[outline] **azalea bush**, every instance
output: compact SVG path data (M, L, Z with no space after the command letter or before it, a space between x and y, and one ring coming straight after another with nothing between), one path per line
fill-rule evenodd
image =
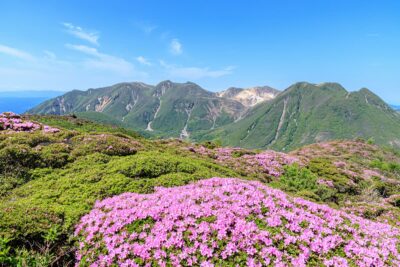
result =
M293 198L278 190L269 187L259 182L227 178L212 178L184 186L172 188L157 188L153 194L126 193L96 202L93 210L82 218L74 231L79 241L76 256L76 266L241 266L353 266L400 266L399 245L400 230L385 224L377 223L299 198Z
M232 167L238 170L240 170L247 175L256 176L269 181L283 174L285 166L295 164L302 164L301 160L294 156L270 150L268 150L257 153L251 150L247 150L239 148L217 148L211 149L204 146L200 146L197 148L191 148L190 150L196 153L207 156L214 159L217 162L223 165Z
M53 133L58 132L59 132L59 129L45 125L39 124L41 123L34 122L24 119L20 116L14 113L10 112L6 112L4 113L0 113L0 131L6 130L18 132L30 132L35 131L41 129L45 132Z

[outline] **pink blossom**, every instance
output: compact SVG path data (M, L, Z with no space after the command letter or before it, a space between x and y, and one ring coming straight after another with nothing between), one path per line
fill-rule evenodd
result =
M134 266L136 261L145 262L144 266L151 265L166 266L167 261L174 266L218 266L218 258L231 263L239 255L245 255L245 266L264 266L270 264L274 266L307 266L310 259L320 259L319 265L334 266L348 266L351 261L359 266L400 266L400 255L398 250L400 230L389 225L370 221L359 217L299 198L293 198L278 190L270 188L262 183L231 178L212 178L177 188L157 188L153 194L142 195L133 193L126 193L97 202L91 212L81 218L75 232L80 242L76 256L77 264L101 266L101 262L107 261L107 265ZM139 220L146 220L146 224L132 232L129 226ZM340 248L345 255L334 255ZM103 248L103 255L99 255L99 248ZM289 248L296 254L287 253Z

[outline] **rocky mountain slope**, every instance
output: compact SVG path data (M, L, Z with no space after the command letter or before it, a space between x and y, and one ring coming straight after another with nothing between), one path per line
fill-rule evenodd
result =
M219 147L212 143L192 144L179 140L147 140L126 129L97 124L70 116L31 116L20 117L14 114L2 114L0 125L0 266L69 266L104 265L135 266L188 264L207 266L228 264L238 266L280 265L291 266L314 265L319 266L398 266L400 241L400 155L393 151L360 141L338 141L307 146L287 154L269 150L263 151Z
M83 91L73 91L44 103L28 111L28 113L62 115L75 113L79 116L103 122L105 121L131 128L145 133L163 137L178 137L185 138L189 137L191 132L213 129L237 120L248 107L262 101L271 99L277 94L276 90L266 87L247 89L238 89L238 94L219 94L210 92L193 83L188 82L183 84L164 81L155 86L139 83L123 83L108 87Z
M244 105L244 106L249 107L253 106L262 102L274 99L274 98L281 92L268 86L261 87L254 87L245 89L241 88L232 87L224 91L217 93L218 96L225 98L232 99L238 101Z
M293 85L284 91L271 101L260 104L249 110L244 114L242 119L208 133L203 132L193 137L199 140L221 140L224 145L252 148L271 148L279 150L292 150L303 145L337 139L352 139L358 137L366 139L372 139L377 143L396 147L400 147L400 115L396 112L377 96L367 89L362 89L356 92L348 92L341 85L334 83L313 84L302 82Z

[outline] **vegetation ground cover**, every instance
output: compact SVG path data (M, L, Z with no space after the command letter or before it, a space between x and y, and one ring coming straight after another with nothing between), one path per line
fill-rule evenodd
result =
M400 158L398 152L382 148L362 140L333 142L311 145L289 153L228 148L221 148L216 143L192 144L178 140L146 140L134 132L113 126L97 124L70 116L31 116L20 118L23 123L32 122L35 129L16 130L9 126L0 133L0 265L39 266L57 266L73 265L75 261L75 251L79 246L73 232L81 217L89 214L97 201L129 192L141 194L154 194L156 188L181 186L212 177L235 177L247 180L257 180L271 188L278 188L292 196L327 204L332 208L373 221L396 227L400 219L399 205L400 201ZM130 230L142 227L141 221L136 221ZM58 130L44 131L45 127Z

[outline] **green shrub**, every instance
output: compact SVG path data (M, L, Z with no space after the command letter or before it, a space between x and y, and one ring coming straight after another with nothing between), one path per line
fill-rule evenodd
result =
M385 210L381 208L376 208L378 209L366 209L363 213L363 217L368 219L372 220L382 215L385 211Z
M11 240L9 238L3 237L0 236L0 266L8 266L13 264L14 262L14 260L11 255L11 247L9 244L9 243Z
M29 146L25 144L14 144L4 148L0 150L0 173L14 172L16 167L27 168L34 168L39 165L40 161L39 154L35 151Z
M340 193L357 194L358 192L357 188L350 182L349 178L342 174L338 168L328 159L322 158L314 158L310 160L310 161L307 167L309 170L318 176L326 180L330 180L334 182L335 187Z
M0 150L0 197L8 193L13 189L27 182L31 179L30 177L29 170L38 166L40 166L40 158L39 154L26 144L13 144L15 145L10 145Z
M252 155L256 154L256 153L252 151L240 150L235 150L237 151L233 151L231 155L233 156L231 157L238 158L244 155Z
M385 162L381 159L375 159L370 163L370 167L379 169L380 170L386 172L391 172L397 175L400 175L400 164L396 162Z
M319 197L321 201L326 202L330 202L338 204L339 200L339 198L337 190L335 188L331 188L326 186L318 186L318 187L315 193Z
M53 143L55 144L50 144L42 147L36 148L38 151L40 155L40 157L44 167L46 167L59 168L64 166L68 163L71 149L69 145L62 143Z
M132 139L108 134L99 134L97 135L82 135L74 137L71 140L73 146L72 157L77 157L97 152L102 153L113 156L122 156L135 154L140 147L141 147L140 143Z
M320 197L315 193L311 191L306 190L302 190L296 194L298 196L302 198L311 200L315 201L319 201L320 199Z
M6 134L7 138L3 139L0 144L0 149L10 145L20 144L21 145L27 145L31 147L34 147L38 145L52 142L56 137L56 136L45 134L40 131L38 131L33 133L27 132L23 132L16 134L7 135Z
M214 149L218 147L220 147L220 143L218 143L210 141L206 141L202 143L203 146L209 149Z
M199 170L200 168L196 161L189 159L164 153L152 152L145 152L141 153L127 161L125 158L115 162L115 170L117 170L121 173L128 177L135 178L153 178L161 176L166 174L180 172L185 173L192 174Z
M313 191L317 189L317 176L308 169L299 167L296 163L292 165L286 166L284 170L284 174L280 177L279 181L282 185L284 189L290 192L295 192L299 191L308 190Z

